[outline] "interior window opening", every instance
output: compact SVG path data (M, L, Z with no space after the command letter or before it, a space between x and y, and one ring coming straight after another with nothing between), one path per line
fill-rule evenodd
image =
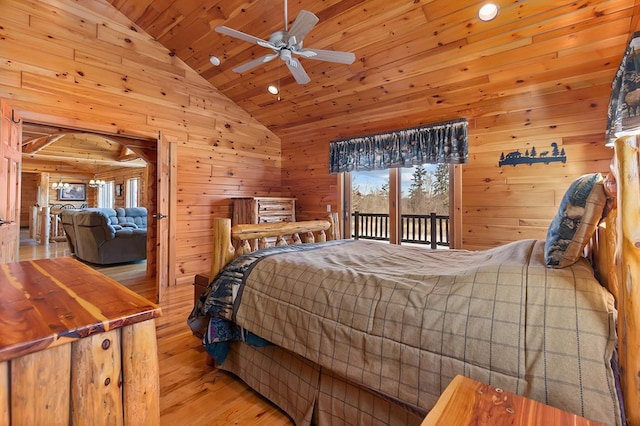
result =
M98 188L97 202L97 206L101 208L114 208L115 204L115 198L114 191L115 193L114 185L114 181L108 181L103 185Z
M125 207L138 207L139 203L139 187L140 187L139 183L140 179L138 178L131 178L127 179L126 186L126 196Z

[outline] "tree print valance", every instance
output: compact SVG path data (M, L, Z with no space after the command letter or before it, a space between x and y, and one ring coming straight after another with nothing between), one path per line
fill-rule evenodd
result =
M410 167L415 165L444 163L453 164L459 164L468 162L468 121L463 119L445 122L382 133L334 141L330 142L330 173L369 170L376 170L401 167Z
M636 32L631 39L622 59L612 84L608 112L608 119L606 133L606 139L607 145L612 146L615 141L618 137L640 133L640 32Z

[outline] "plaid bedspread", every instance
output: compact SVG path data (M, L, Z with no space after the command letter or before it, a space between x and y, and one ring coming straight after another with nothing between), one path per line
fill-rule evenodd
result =
M232 267L211 284L211 292L195 315L212 314L212 323L220 317L272 343L283 347L341 376L424 411L431 408L443 390L456 374L462 374L606 424L621 424L621 415L611 363L615 345L615 313L613 297L596 281L586 260L564 269L549 269L544 266L543 241L523 240L485 251L430 250L365 241L341 241L266 249L235 261Z

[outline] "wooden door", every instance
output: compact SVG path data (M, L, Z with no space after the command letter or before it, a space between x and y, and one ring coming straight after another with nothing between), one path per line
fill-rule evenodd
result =
M22 124L20 118L7 105L3 99L0 104L1 111L0 130L0 257L0 263L14 262L18 260L20 220L20 201L21 146Z
M175 220L175 197L176 185L175 176L177 162L176 155L176 144L167 140L160 132L157 147L157 196L156 211L154 215L156 226L156 261L157 265L156 282L156 291L157 303L162 302L165 289L170 285L175 285Z

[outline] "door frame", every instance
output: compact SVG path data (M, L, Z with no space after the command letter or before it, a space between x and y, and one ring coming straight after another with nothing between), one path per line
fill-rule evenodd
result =
M25 122L45 126L54 126L71 132L96 134L126 147L137 154L147 162L148 180L153 180L156 184L161 177L162 169L157 163L158 158L157 153L165 142L158 136L157 138L136 136L128 136L84 128L69 127L52 122L40 122L22 118ZM157 281L167 276L167 282L165 287L171 284L171 276L175 286L175 254L171 256L172 249L168 250L168 256L163 259L158 259L158 255L161 251L157 249L158 239L155 231L151 232L147 231L147 276L156 278L156 302L160 303L161 295L159 288L164 285ZM166 179L168 183L165 196L169 202L169 206L175 205L175 198L170 195L176 193L176 180L175 175L177 167L173 166L168 169L170 177ZM149 215L153 218L157 216L158 192L153 190L147 192L147 203L150 208ZM176 225L175 219L168 223L165 245L170 241L174 241ZM152 223L147 229L154 229ZM170 270L169 274L163 273ZM176 210L172 207L168 210ZM175 143L169 144L175 146Z
M0 198L0 218L3 222L0 227L0 263L14 262L18 259L19 245L21 194L21 162L22 158L21 141L22 120L13 108L3 98L0 103L0 134L0 161Z
M157 154L156 191L156 212L153 216L155 220L156 241L162 241L157 245L156 260L157 265L156 272L156 302L159 303L163 300L164 290L171 285L176 285L175 269L170 266L176 264L176 254L175 239L171 238L170 229L176 229L176 194L177 152L177 144L166 139L162 132L158 133Z

